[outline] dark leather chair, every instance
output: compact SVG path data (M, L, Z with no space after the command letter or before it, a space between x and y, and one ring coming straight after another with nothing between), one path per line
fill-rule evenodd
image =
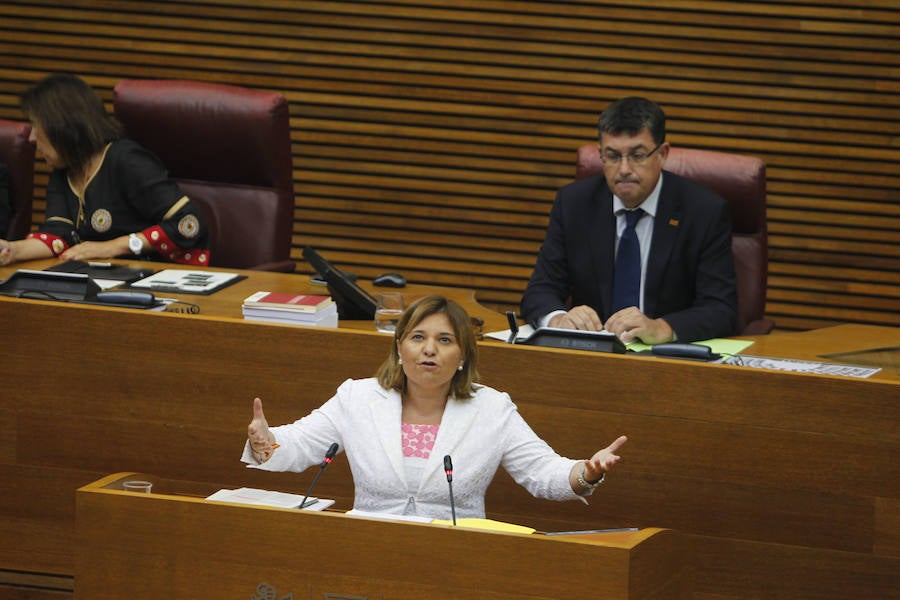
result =
M166 166L170 174L206 216L210 228L211 266L293 272L295 265L290 258L294 206L293 175L288 104L281 94L212 83L175 80L122 80L114 88L114 111L128 136L156 154Z
M711 188L728 201L732 211L732 243L737 279L738 310L736 331L741 335L768 334L774 327L774 322L765 318L768 258L766 208L766 181L765 164L757 158L727 153L694 149L671 147L664 169ZM602 160L597 144L586 144L579 148L577 154L576 175L578 179L602 173Z
M34 179L35 145L28 140L32 128L29 123L0 119L0 161L6 165L8 174L9 219L7 227L0 231L0 238L12 240L23 239L29 232L31 228Z

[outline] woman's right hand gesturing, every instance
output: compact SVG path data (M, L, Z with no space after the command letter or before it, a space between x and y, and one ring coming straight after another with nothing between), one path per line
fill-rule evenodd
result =
M269 427L263 412L261 399L254 398L252 408L252 419L248 426L248 438L252 452L257 461L261 463L267 461L278 446L275 442L274 435L269 431Z

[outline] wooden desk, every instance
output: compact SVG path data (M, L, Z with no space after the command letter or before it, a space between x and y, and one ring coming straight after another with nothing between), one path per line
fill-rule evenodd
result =
M208 268L203 269L193 266L114 259L114 264L132 267L150 268L157 271L165 269L198 270L240 273L248 277L209 295L185 294L158 291L157 296L175 298L200 306L200 315L216 317L242 319L241 304L245 298L258 291L328 295L327 287L312 284L306 275L260 271ZM358 284L374 296L379 291L396 291L404 294L408 302L428 294L439 293L460 303L470 315L482 317L490 331L508 328L506 317L479 305L472 289L441 287L411 284L401 289L391 288L376 288L368 281L360 280ZM47 259L0 267L0 280L4 280L19 268L42 270L59 263L58 259ZM342 327L374 331L374 323L366 321L349 321L341 324Z
M747 349L744 353L759 356L773 356L803 360L855 364L873 367L880 367L882 371L873 375L871 379L900 381L900 328L847 324L817 330L802 332L780 333L756 338L753 346Z
M900 588L900 428L898 424L899 377L887 370L866 380L762 370L661 359L481 343L479 370L485 383L509 392L532 427L564 456L585 456L623 432L629 435L621 464L587 506L534 500L501 471L488 491L488 517L549 530L624 527L661 527L685 532L694 551L697 591L721 598L763 597L808 598L885 597ZM71 576L74 569L74 490L114 471L143 471L214 487L250 486L296 492L304 490L314 474L273 474L244 469L238 460L254 395L264 398L271 423L290 422L325 401L345 378L370 376L388 353L388 338L373 331L280 326L206 314L184 315L0 298L0 328L6 348L0 415L0 569ZM775 334L758 342L768 355L803 359L865 338L881 347L897 345L900 329L846 326L801 334ZM337 460L320 482L317 493L337 500L336 508L351 508L353 491L346 461Z
M75 599L248 598L264 583L277 590L277 598L389 598L397 600L484 598L499 600L574 598L586 595L610 599L691 598L686 545L676 532L651 528L636 532L574 536L553 536L498 533L430 524L391 522L346 516L338 512L310 512L215 502L185 496L179 482L157 482L149 495L122 491L121 484L130 474L115 474L77 490L77 527L80 546L76 562Z

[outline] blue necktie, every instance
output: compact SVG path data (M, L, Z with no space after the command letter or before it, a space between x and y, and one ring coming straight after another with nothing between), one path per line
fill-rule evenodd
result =
M618 250L616 255L613 288L612 314L624 308L632 306L640 307L641 258L640 251L640 244L635 229L637 223L646 212L639 208L634 210L625 212L626 226L619 241Z

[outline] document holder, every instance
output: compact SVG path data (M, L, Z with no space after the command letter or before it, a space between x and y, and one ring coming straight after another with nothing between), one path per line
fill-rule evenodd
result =
M92 278L120 281L128 283L154 275L154 270L149 268L135 268L113 263L94 263L76 260L68 260L47 268L44 271L85 274Z
M0 284L0 294L24 298L81 302L94 300L101 288L86 274L20 269Z
M612 353L626 353L626 345L613 334L608 332L599 332L547 327L539 327L528 338L516 343L537 346L583 350Z

